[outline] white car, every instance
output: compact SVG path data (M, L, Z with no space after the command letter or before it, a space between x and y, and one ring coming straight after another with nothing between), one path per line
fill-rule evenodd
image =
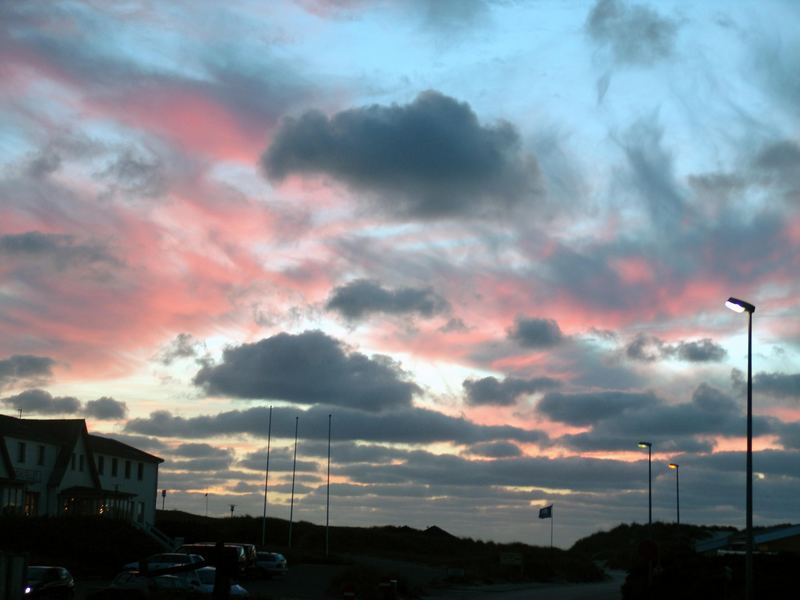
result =
M256 569L264 575L268 577L275 575L283 575L287 573L288 567L286 558L281 553L260 551L256 557Z
M199 563L204 561L204 557L198 554L178 553L161 553L149 556L145 560L147 563L148 571L152 571L176 566L184 564L195 563ZM124 565L122 569L129 570L139 570L140 566L139 560Z
M200 594L211 596L213 593L216 574L216 567L203 567L195 571L200 581L200 586L198 590ZM249 592L237 583L232 582L230 586L230 597L235 598L249 598Z

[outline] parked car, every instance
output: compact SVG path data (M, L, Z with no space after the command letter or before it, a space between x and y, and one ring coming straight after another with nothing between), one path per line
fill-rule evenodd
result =
M256 558L257 552L256 545L251 543L242 543L236 542L231 545L237 545L242 547L244 551L246 560L246 568L249 569L254 567L256 562Z
M201 555L206 559L209 565L215 565L216 558L215 553L216 543L212 542L197 542L195 543L185 544L179 548L179 552L194 553ZM234 555L230 558L236 562L236 569L239 574L243 574L247 571L248 561L245 548L241 544L229 543L225 543L226 552Z
M282 554L274 552L258 551L256 558L256 570L264 576L269 577L276 575L282 575L286 574L288 570L288 566L286 558Z
M212 596L216 577L216 568L212 567L204 567L197 570L196 572L200 580L200 584L199 593L205 595ZM237 583L232 581L230 585L230 597L235 598L248 598L250 595L247 590Z
M153 576L145 575L136 570L126 570L117 574L112 581L107 591L117 591L121 590L132 591L138 591L143 598L154 592L167 590L185 592L200 592L201 582L196 570L183 572L174 574Z
M55 566L28 566L26 570L26 580L24 590L24 599L54 599L65 600L74 598L74 579L66 568Z
M187 553L159 553L147 557L144 560L147 564L148 571L166 568L184 564L195 563L200 563L204 561L203 556L199 554ZM130 570L140 570L140 560L123 565L123 569Z

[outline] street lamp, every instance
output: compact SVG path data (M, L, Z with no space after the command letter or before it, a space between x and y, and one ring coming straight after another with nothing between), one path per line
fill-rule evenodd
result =
M747 439L746 476L746 551L745 574L746 581L745 598L749 600L753 598L753 525L752 520L753 514L752 471L752 316L755 310L755 305L731 296L725 303L727 307L738 313L748 312L748 367L747 390Z
M652 442L641 441L637 443L639 448L648 448L648 525L652 526L652 450Z
M677 525L680 526L680 508L679 485L679 465L675 463L669 463L668 468L674 470L676 474L676 501L677 521Z

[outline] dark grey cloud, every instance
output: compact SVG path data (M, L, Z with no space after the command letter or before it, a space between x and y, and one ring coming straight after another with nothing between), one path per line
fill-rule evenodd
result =
M73 397L55 397L45 390L37 389L30 389L15 395L6 397L1 400L3 404L25 413L44 414L48 415L57 414L76 414L80 412L81 406L79 400Z
M299 416L299 435L305 440L328 440L328 415L332 413L334 438L341 442L348 441L391 443L429 443L449 441L460 444L469 444L487 441L516 441L530 443L544 443L549 439L543 431L523 429L511 426L488 426L475 423L463 418L451 417L435 411L417 408L407 408L376 413L325 406L316 406L304 411L283 407L273 408L273 439L294 440L295 417ZM266 440L269 408L257 407L242 411L230 411L213 415L186 418L174 415L168 411L155 411L147 418L130 419L126 425L126 432L171 438L201 439L230 434L248 434Z
M518 342L521 346L529 348L541 348L555 346L563 341L564 337L557 323L553 319L533 318L526 318L518 317L509 333L509 337Z
M800 399L800 373L788 374L777 372L771 373L760 373L756 374L753 380L753 387L759 393L763 393L777 397L792 399Z
M198 354L198 350L200 343L191 335L187 333L179 333L158 355L157 360L163 364L168 366L178 359L196 357Z
M221 448L205 443L183 443L171 449L172 454L182 458L225 458L232 456L232 450L225 448Z
M87 401L83 411L85 415L102 420L107 420L124 419L128 413L128 409L126 403L122 401L117 401L110 397L103 397L97 400Z
M522 452L518 445L508 442L485 442L472 445L469 449L469 453L475 455L483 457L499 459L504 458L514 458L522 456Z
M32 156L25 168L25 174L35 179L40 179L49 175L59 169L62 163L62 158L58 152L51 148L47 148L34 156Z
M490 376L478 380L470 379L464 381L463 385L466 395L466 403L473 406L490 405L508 406L515 404L521 396L561 386L561 381L546 377L526 379L507 377L501 381L494 377Z
M377 282L365 279L359 279L334 289L326 304L326 308L339 313L349 319L360 319L378 313L399 315L404 314L417 314L424 317L430 317L446 312L449 308L448 302L428 287L421 288L405 287L392 290L384 288Z
M295 466L293 451L288 448L271 448L269 464L270 473L290 473L294 470L299 473L319 473L321 468L319 462L312 460L306 460L302 457L308 454L306 440L298 443L298 458ZM237 464L241 467L263 472L266 470L266 447L264 449L246 454ZM342 461L341 457L337 457L337 462Z
M469 105L434 91L422 92L411 104L384 106L375 105L346 110L329 117L317 111L309 111L298 117L284 120L271 145L262 157L261 164L271 180L279 181L293 173L318 173L328 175L360 189L375 192L375 201L381 210L397 217L430 219L446 217L505 214L508 209L538 194L536 162L522 152L519 135L510 124L502 122L492 125L481 125Z
M379 356L368 357L358 352L347 352L340 342L320 331L308 331L298 335L282 333L255 343L228 348L224 351L222 364L204 366L194 378L194 383L204 387L208 393L250 399L279 399L302 404L324 403L330 405L373 411L409 406L413 396L421 391L417 385L405 379L405 375L397 364L387 357Z
M741 436L745 430L744 404L708 384L702 384L696 388L690 401L676 404L669 404L654 394L609 396L608 392L581 394L553 394L545 397L539 407L540 412L557 420L574 425L591 425L590 431L559 437L555 442L577 450L629 450L640 438L650 441L662 451L706 452L713 449L712 438L719 436L730 437ZM752 423L758 435L768 435L777 432L778 420L771 417L755 416Z
M662 402L652 393L627 392L615 391L604 391L602 392L574 393L568 394L557 392L548 393L537 405L537 410L546 417L553 420L576 426L592 425L606 419L613 419L629 409L638 409Z
M627 159L627 173L625 177L624 185L637 191L639 197L647 208L655 227L664 227L676 225L688 207L684 199L684 192L674 175L674 166L672 154L663 144L663 128L654 115L637 120L626 130L619 141Z
M31 355L13 355L8 358L0 360L0 390L11 386L23 381L32 382L49 379L52 375L52 369L55 364L54 360L47 357Z
M681 341L675 344L667 344L658 337L640 333L626 346L626 355L632 359L645 362L653 362L664 359L675 358L689 362L718 362L724 360L728 352L720 345L707 338L695 341Z
M648 65L668 57L672 54L678 29L678 23L673 20L663 17L650 7L624 2L620 0L598 0L588 15L586 26L589 36L600 46L609 48L616 62L631 65Z
M138 150L127 148L120 153L113 161L97 174L98 178L109 183L111 193L120 193L127 196L144 197L155 197L163 193L166 188L166 174L161 162L156 156L149 156Z
M112 266L121 264L104 246L94 243L79 242L73 235L44 233L37 231L29 231L24 233L4 235L0 236L0 257L19 259L47 259L59 269L75 265L91 265L99 263L104 263Z

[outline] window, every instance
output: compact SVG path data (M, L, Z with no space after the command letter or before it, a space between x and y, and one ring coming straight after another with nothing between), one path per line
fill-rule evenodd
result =
M141 462L137 464L137 478L140 482L143 478L143 462L142 464Z
M84 470L85 458L83 454L82 454L80 455L79 456L79 471L83 472Z
M37 465L39 466L43 466L45 462L45 447L44 445L40 445L38 446L38 450Z
M116 458L112 458L111 467L111 474L112 478L117 476L118 468L118 459Z
M25 463L26 459L26 446L25 442L18 442L17 453L17 463Z
M97 458L97 462L98 470L99 474L102 475L104 474L104 456L98 456Z
M76 467L76 454L74 453L72 453L71 458L71 462L70 469L74 471Z
M127 460L125 462L125 472L124 476L126 479L130 479L131 475L131 461Z

